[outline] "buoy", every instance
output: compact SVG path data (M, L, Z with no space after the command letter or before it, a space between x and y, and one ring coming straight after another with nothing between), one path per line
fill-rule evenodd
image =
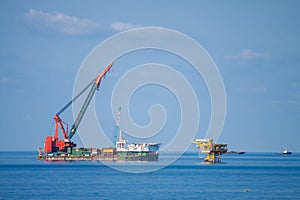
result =
M244 189L244 192L247 193L248 191L248 189Z

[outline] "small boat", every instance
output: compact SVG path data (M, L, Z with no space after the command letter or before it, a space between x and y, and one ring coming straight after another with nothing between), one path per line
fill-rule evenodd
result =
M282 150L281 154L288 155L292 154L292 152L291 152L286 149Z
M227 154L245 154L245 152L241 151L228 151Z

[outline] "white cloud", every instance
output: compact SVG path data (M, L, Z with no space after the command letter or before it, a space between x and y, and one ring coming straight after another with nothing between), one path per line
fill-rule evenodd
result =
M269 53L265 52L255 52L249 49L244 49L239 52L239 53L232 55L225 56L225 59L230 60L238 60L242 61L251 60L265 59L269 59L271 57Z
M29 24L40 31L49 32L57 32L66 35L81 35L95 33L101 30L123 31L134 28L141 27L140 25L135 25L128 23L118 21L112 22L109 26L105 27L100 26L100 24L96 22L89 19L80 18L75 16L70 16L63 13L52 13L46 12L39 10L31 9L25 14L25 18L28 23Z
M129 29L141 27L142 26L136 25L132 25L134 24L127 23L116 21L117 22L113 22L110 26L110 28L116 31L122 31L129 30Z
M62 13L50 13L37 10L33 9L30 9L25 15L25 17L29 24L38 29L42 31L52 31L57 32L68 35L77 35L88 34L93 33L99 31L100 27L100 25L92 20L79 18L74 16L69 16Z

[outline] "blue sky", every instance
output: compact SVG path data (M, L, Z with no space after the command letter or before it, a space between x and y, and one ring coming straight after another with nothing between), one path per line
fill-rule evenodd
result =
M204 47L218 66L224 82L227 96L227 115L225 125L219 141L228 143L233 150L278 152L284 147L300 152L300 66L299 48L300 44L299 9L300 5L299 1L177 1L126 1L62 1L1 1L0 16L0 94L1 104L0 123L1 131L0 150L33 150L42 145L46 135L53 135L53 116L72 96L73 85L77 71L85 58L95 46L112 35L131 28L151 26L165 27L179 31L191 37ZM108 137L112 137L114 124L110 108L110 96L113 86L122 75L136 65L151 62L160 62L169 64L186 76L194 88L200 101L201 115L198 137L202 137L209 124L210 106L209 97L202 79L194 74L192 69L185 70L179 66L188 65L183 61L166 53L146 51L128 55L119 60L110 78L105 79L101 93L96 93L96 108L100 110L98 118L104 122ZM148 86L142 89L133 96L134 103L130 108L137 123L148 124L147 110L153 103L162 103L170 113L164 132L174 132L179 122L177 109L178 105L173 96L161 88ZM70 109L61 117L71 125L73 120ZM173 137L169 134L162 134L158 139L164 143ZM76 143L80 143L79 138L75 136ZM190 150L196 150L192 145Z

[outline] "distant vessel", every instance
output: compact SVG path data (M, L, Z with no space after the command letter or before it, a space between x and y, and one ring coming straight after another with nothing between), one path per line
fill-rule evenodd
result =
M285 155L289 155L293 153L287 150L288 149L283 149L281 153L281 154Z
M245 152L241 151L229 151L225 154L245 154Z

